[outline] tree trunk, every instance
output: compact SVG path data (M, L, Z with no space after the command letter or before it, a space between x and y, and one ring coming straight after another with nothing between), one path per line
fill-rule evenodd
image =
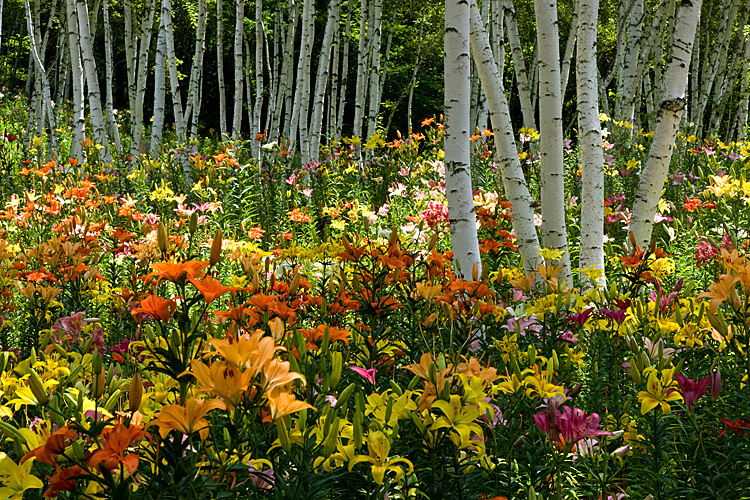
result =
M84 91L84 76L78 39L78 20L76 10L75 0L66 0L67 14L68 45L71 54L70 59L72 71L73 113L73 135L69 153L69 157L78 160L80 163L83 159L81 143L85 136L85 114Z
M310 159L315 162L319 161L323 114L325 97L329 76L331 45L332 46L335 28L339 24L340 10L340 0L330 0L328 12L328 18L319 60L315 89L315 93L310 131L312 136L310 147Z
M736 136L737 140L746 140L747 136L748 116L750 104L750 36L742 34L745 38L744 43L744 55L742 63L740 94L737 122L737 131Z
M110 23L109 18L109 0L104 0L103 5L104 34L105 42L105 47L106 97L106 118L108 123L108 127L114 139L118 155L122 155L122 148L118 125L114 114L113 101L113 92L112 47L112 40Z
M541 160L540 173L542 216L542 239L545 247L564 252L559 261L554 261L553 265L563 265L558 279L572 287L572 279L565 221L565 207L562 108L559 45L557 25L557 0L534 0L537 25L537 38L539 69L540 154Z
M686 103L685 95L692 48L702 0L682 1L677 16L671 53L665 75L665 86L661 99L656 121L655 133L647 162L643 169L636 195L630 226L630 231L634 236L637 245L644 247L649 244L653 227L653 220L656 213L662 187L667 176L675 138Z
M580 4L578 19L578 39L576 61L577 102L582 171L581 238L579 260L579 269L583 271L592 266L603 273L596 285L603 287L606 282L603 244L604 204L604 176L601 125L599 117L596 49L599 0L579 0Z
M244 14L245 0L237 0L236 6L235 25L234 48L234 110L232 126L232 138L236 140L240 137L242 122L243 88L243 49L244 27Z
M253 156L259 159L261 142L254 139L263 132L262 127L263 123L261 118L262 114L264 81L263 55L264 49L264 41L263 33L264 29L263 22L263 0L255 0L255 79L256 83L255 87L256 91L254 109L253 113L254 117L253 127L251 135L253 139L252 144ZM249 94L248 102L251 96Z
M368 0L360 0L360 19L358 49L357 68L357 77L355 89L354 115L353 124L353 136L361 139L362 133L363 111L364 101L366 96L365 79L365 70L368 66L368 54L365 43L367 39L366 30L373 27L367 27L367 12ZM355 156L360 165L361 170L361 144L355 144Z
M529 271L537 267L539 242L534 224L534 201L529 192L528 187L519 159L503 81L494 59L488 36L481 21L475 2L471 4L471 50L486 94L494 135L497 154L505 195L508 201L512 203L513 219L513 228L525 269Z
M222 139L228 135L227 124L227 111L224 67L223 44L224 37L223 26L223 0L216 0L217 16L217 44L216 48L217 58L217 73L219 97L219 128Z
M154 82L154 101L153 118L151 134L150 151L153 157L161 154L162 150L161 144L164 125L166 90L166 33L164 21L164 16L161 17L157 39L155 63Z
M203 74L203 59L205 51L206 21L207 23L207 9L206 0L199 0L198 5L198 16L196 34L195 47L186 103L184 115L185 127L189 126L191 139L196 139L197 133L198 118L200 113L201 101L201 93Z
M572 13L569 32L565 47L564 55L561 62L561 94L564 99L565 96L569 79L570 69L576 46L576 41L578 34L578 27L579 19L577 2L574 2L574 9Z
M101 103L101 97L98 78L89 29L89 21L87 4L86 0L77 0L77 10L80 39L79 37L88 90L91 119L95 142L103 147L99 156L106 162L111 162L111 158L108 139L105 127L103 113Z
M470 72L469 38L470 26L470 13L469 4L464 0L447 0L445 8L445 33L444 37L445 59L444 139L446 196L448 201L451 239L457 276L472 279L474 265L481 274L481 260L479 250L471 180L469 140Z
M184 115L182 106L181 95L174 42L174 37L171 11L172 7L172 0L162 0L162 14L164 21L167 55L167 64L169 73L170 89L172 98L174 119L175 119L175 129L178 141L183 143L186 139Z
M339 103L337 107L337 112L334 130L334 136L337 141L342 136L342 127L346 101L346 96L349 78L348 77L351 22L353 1L348 2L347 18L345 26L345 32L343 42L343 46L342 67L341 71L342 79L339 92Z
M511 0L504 0L505 4L505 19L508 32L508 40L510 45L518 91L523 117L523 124L525 128L536 129L536 123L534 109L532 104L531 91L527 70L519 35L516 19L516 13Z

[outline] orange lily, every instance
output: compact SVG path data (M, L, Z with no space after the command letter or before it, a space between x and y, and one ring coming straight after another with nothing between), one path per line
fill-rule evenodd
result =
M161 321L164 323L168 322L172 314L176 311L177 305L174 300L169 300L153 295L149 295L147 298L141 301L139 307L134 308L131 313L136 320L139 321L138 314L141 313L147 314L153 318Z
M252 335L242 335L236 340L232 342L222 339L213 339L208 342L217 352L209 352L203 357L208 357L215 354L223 358L231 365L239 370L253 370L253 376L259 368L264 366L270 362L276 352L276 348L273 338L269 337L264 337L262 331L258 331Z
M719 281L709 286L709 292L704 292L698 295L698 298L711 298L709 306L711 312L715 312L718 306L725 301L735 310L740 307L741 301L735 286L736 282L740 280L739 276L728 274L724 274L719 277Z
M165 438L171 430L176 430L186 435L190 435L198 431L201 440L205 440L208 436L208 423L203 417L210 411L216 409L226 409L225 403L217 398L206 402L202 399L198 399L190 397L186 402L184 407L180 405L171 405L165 406L147 426L158 425L161 438Z
M152 263L151 267L156 271L150 275L156 274L160 276L159 282L166 279L175 283L186 273L187 278L194 278L205 269L209 265L209 261L196 261L192 260L181 263L172 263L168 262Z
M219 397L227 404L227 408L231 409L239 403L250 385L254 374L253 370L240 371L236 368L229 367L226 362L215 361L209 366L198 360L191 360L191 372L202 386L197 389L200 392L206 392Z
M194 285L203 296L207 304L212 303L215 299L228 292L242 290L244 289L240 287L224 287L218 280L208 275L200 281L192 277L188 277L188 281Z
M270 392L275 388L283 386L295 380L301 380L303 385L305 384L305 380L302 374L295 372L290 372L290 363L287 361L283 361L277 358L273 358L265 367L263 373L263 378L264 382L263 386L266 391Z
M285 391L280 387L276 387L267 394L270 411L272 420L276 420L289 414L306 409L313 409L313 406L305 402L297 400L294 396Z
M97 451L89 458L88 462L89 466L93 467L103 463L106 468L111 470L117 468L121 462L132 474L138 468L139 458L137 452L131 453L124 455L125 451L129 448L134 441L139 441L143 439L145 434L141 425L133 425L127 427L121 423L117 423L113 428L109 428L102 432L102 437L106 440L103 448Z

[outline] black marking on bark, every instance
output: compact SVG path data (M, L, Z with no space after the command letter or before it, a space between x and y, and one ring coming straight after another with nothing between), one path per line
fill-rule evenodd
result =
M660 108L667 111L676 112L674 113L681 111L685 108L686 104L686 99L682 97L661 101Z

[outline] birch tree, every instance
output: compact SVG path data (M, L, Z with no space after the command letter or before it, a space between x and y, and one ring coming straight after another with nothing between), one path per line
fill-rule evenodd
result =
M199 0L198 5L198 14L196 34L195 47L186 103L185 114L184 119L186 128L189 124L191 138L195 139L197 135L197 127L201 104L203 71L203 59L205 51L206 24L207 18L207 9L206 0Z
M174 41L174 35L171 11L172 7L172 0L162 0L161 14L164 20L164 24L167 55L167 63L175 124L175 130L179 141L184 142L186 138L184 117L181 97L181 93L178 74Z
M243 48L244 26L244 14L245 0L237 0L236 7L234 45L234 108L232 126L232 139L238 139L240 135L242 123L243 87Z
M118 155L122 153L121 138L120 140L119 130L114 112L113 95L113 69L112 42L111 29L109 15L109 0L103 0L103 15L105 42L105 66L106 98L106 117L109 130L115 142L116 148Z
M471 4L471 51L486 95L504 191L506 197L513 207L513 228L525 268L528 272L537 267L539 242L534 221L534 201L529 192L527 183L519 159L503 81L494 58L488 35L482 22L475 2Z
M66 0L67 22L68 46L70 53L70 60L72 72L73 114L73 135L69 153L69 157L78 160L79 162L83 160L81 143L85 135L85 117L84 94L84 76L78 40L78 19L74 0Z
M517 26L516 16L516 12L513 6L512 0L504 0L505 18L508 34L508 39L511 50L513 64L521 106L523 117L523 126L527 128L536 129L536 123L531 96L531 91L532 87L529 82L526 63L524 57Z
M150 149L152 155L160 154L162 150L161 145L162 135L164 123L166 90L166 32L164 22L164 17L161 15L157 38L154 78L154 105Z
M334 35L335 27L339 24L340 4L340 0L330 0L328 14L328 18L321 51L318 64L318 68L316 80L312 119L311 124L311 131L312 137L310 147L311 161L319 161L324 104L327 84L329 77L331 47Z
M553 265L563 265L558 279L572 287L572 279L565 221L564 188L563 134L562 125L562 105L560 69L559 40L557 24L557 0L534 0L537 25L537 38L539 73L540 156L541 160L540 173L542 216L542 239L545 247L564 252L559 261L555 261Z
M224 67L223 46L223 0L216 0L217 26L217 44L216 48L217 60L217 72L219 99L219 129L222 137L228 135L227 126L227 114L226 97Z
M675 139L686 103L686 93L692 48L701 7L702 0L683 0L680 4L676 19L671 52L664 77L664 89L657 114L653 141L646 164L643 169L637 190L629 230L633 235L638 246L645 247L650 242L653 226L653 220L656 213L662 188L667 176Z
M598 101L597 62L596 55L599 0L579 0L578 29L578 38L576 62L577 101L579 132L582 166L582 200L580 230L581 234L579 262L581 272L591 266L602 273L602 277L596 284L603 287L605 283L604 272L605 268L603 243L604 207L604 182L603 149Z
M479 250L471 181L469 140L470 72L469 38L470 26L470 10L467 0L447 0L445 10L445 32L444 36L445 58L445 96L444 103L445 119L444 137L446 193L448 202L451 240L457 269L455 274L470 279L475 265L481 273L481 262Z
M102 147L100 157L106 162L111 162L108 137L105 128L98 77L93 51L90 31L89 26L88 5L86 0L76 0L76 4L80 37L79 38L87 84L92 127L94 132L94 141Z

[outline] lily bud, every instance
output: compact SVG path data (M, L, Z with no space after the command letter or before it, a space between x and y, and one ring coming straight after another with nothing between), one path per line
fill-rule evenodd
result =
M289 434L284 418L281 418L276 421L278 435L280 443L285 452L291 451L291 442Z
M219 260L221 256L222 245L223 239L223 235L221 229L218 229L212 243L210 255L210 265L212 266L216 264Z
M198 223L198 216L197 212L193 212L190 218L188 227L189 233L192 237L197 231Z
M97 399L103 395L105 391L106 381L106 371L102 370L94 377L93 386L93 396Z
M30 372L29 382L29 386L39 405L44 406L49 403L49 398L45 389L42 381L36 371L32 369Z
M131 383L129 393L129 410L132 414L139 409L142 398L143 385L142 384L142 378L139 372L136 372L131 379Z
M437 232L433 232L433 233L429 241L428 247L428 251L430 251L431 252L434 248L436 244L437 240Z
M330 388L335 389L339 382L341 377L342 371L343 356L341 352L337 351L331 352L331 358L332 366L330 378Z
M157 229L157 240L158 246L162 253L165 254L167 253L168 245L168 236L167 232L166 227L163 222L159 222Z
M718 368L711 373L711 397L713 401L717 401L719 397L721 389L722 383L721 374Z
M479 268L477 264L476 263L472 265L472 281L478 281L479 277Z

